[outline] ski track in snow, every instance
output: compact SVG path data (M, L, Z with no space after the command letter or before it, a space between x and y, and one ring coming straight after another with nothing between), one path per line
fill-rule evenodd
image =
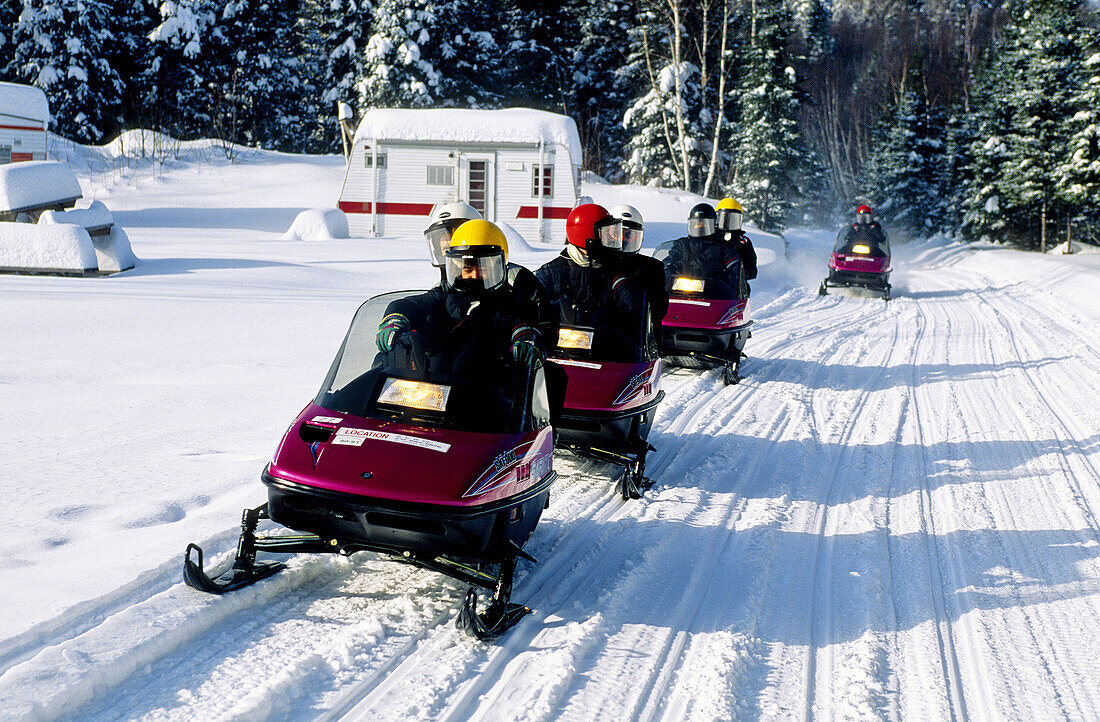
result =
M606 465L558 455L559 483L527 549L540 563L521 563L512 597L534 611L493 645L474 642L452 626L465 588L436 574L361 554L351 559L294 557L286 572L224 597L203 596L178 582L179 560L164 563L115 593L72 610L0 645L0 710L26 719L607 719L861 718L865 719L1094 718L1100 713L1100 561L1100 422L1088 390L1100 387L1100 349L1093 320L1046 292L970 269L968 251L949 247L898 252L906 288L889 303L840 291L820 299L810 289L792 288L760 309L741 384L725 388L717 371L666 370L666 395L655 422L647 474L657 482L641 501L622 502ZM230 525L206 544L227 559L236 536Z

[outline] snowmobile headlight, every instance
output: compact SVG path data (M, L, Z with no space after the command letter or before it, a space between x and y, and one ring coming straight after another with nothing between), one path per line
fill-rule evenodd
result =
M451 388L450 386L420 381L391 378L386 378L377 403L440 412L445 411Z
M869 246L861 244L855 244L852 248L852 252L856 254L869 254L871 250Z
M672 284L672 290L685 293L702 293L704 289L704 281L700 279L696 279L685 277L677 277Z
M575 328L563 327L559 331L559 336L557 344L558 348L591 350L595 331Z

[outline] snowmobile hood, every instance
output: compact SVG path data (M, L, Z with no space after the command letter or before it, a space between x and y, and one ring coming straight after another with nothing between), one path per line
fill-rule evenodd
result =
M873 273L885 273L890 271L890 256L881 257L833 252L829 265L834 270Z
M748 299L738 299L724 300L680 297L673 296L669 298L669 308L662 325L684 328L711 329L735 329L751 325L752 319Z
M308 486L377 499L451 506L478 505L507 498L533 486L551 471L552 431L549 427L522 433L487 433L423 427L338 413L310 403L286 432L267 471L273 477Z
M566 390L565 408L571 410L594 411L612 411L628 410L643 406L656 399L660 391L661 359L629 363L617 362L601 362L554 358L553 360L564 368L568 376L568 384Z

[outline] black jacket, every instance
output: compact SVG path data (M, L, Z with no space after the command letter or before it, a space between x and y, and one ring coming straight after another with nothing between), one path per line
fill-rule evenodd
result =
M742 262L735 244L726 242L717 234L705 237L682 237L674 241L664 262L667 284L670 289L677 276L685 276L704 280L704 297L717 299L742 297Z
M579 265L570 258L567 250L537 270L536 277L545 289L552 305L556 307L560 324L591 327L595 329L593 357L609 360L638 360L646 342L643 336L645 316L648 311L645 288L639 278L625 269L604 265L599 267Z
M509 286L505 285L476 299L468 294L436 288L420 294L392 301L386 309L386 315L398 313L408 319L411 331L417 332L426 352L430 355L433 372L499 382L501 373L512 367L511 347L515 330L524 324L536 328L538 319ZM547 344L540 338L535 341L545 353Z
M741 230L723 232L724 240L734 246L739 256L746 280L751 280L756 278L758 274L757 260L757 256L751 240L747 234Z
M841 232L843 234L841 242L837 244L837 253L850 253L854 244L861 242L871 246L873 256L889 256L889 249L887 235L881 226L876 222L866 224L852 223L846 230Z

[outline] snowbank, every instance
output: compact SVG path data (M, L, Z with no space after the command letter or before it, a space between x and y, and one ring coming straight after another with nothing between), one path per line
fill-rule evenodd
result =
M70 205L83 196L75 174L67 165L54 161L27 161L0 166L0 211L15 212L40 208Z
M84 228L73 225L37 225L9 222L0 222L0 268L7 270L50 273L75 273L80 274L94 272L98 267L96 250L88 233Z
M39 218L38 223L44 225L55 224L66 224L80 226L88 230L90 234L100 230L107 231L114 223L113 217L105 205L99 201L95 201L86 209L77 209L66 211L60 211L46 210Z
M340 239L349 238L349 230L346 216L343 211L333 208L314 208L299 213L291 226L283 236L283 240L292 240L315 241Z
M499 110L444 109L375 109L367 112L359 125L354 138L356 143L373 139L393 141L442 141L492 143L536 143L543 142L549 146L556 144L568 149L575 163L580 163L582 152L575 122L569 117L544 111L521 108L511 108Z
M44 129L49 117L49 110L47 98L42 90L31 86L4 82L0 82L0 115L10 116L25 120L36 120Z

